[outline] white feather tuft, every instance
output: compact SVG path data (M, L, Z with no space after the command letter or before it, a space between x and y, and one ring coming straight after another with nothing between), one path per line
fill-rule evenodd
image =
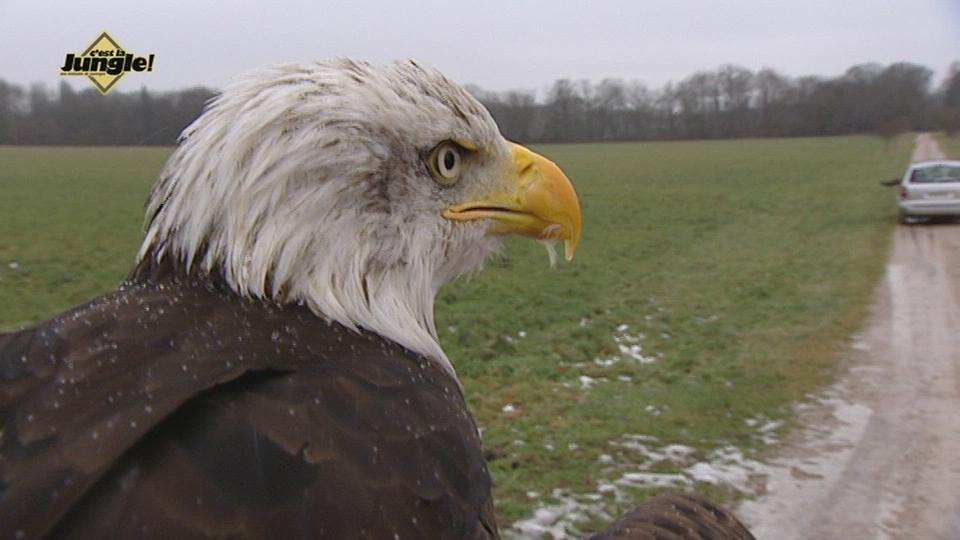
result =
M545 248L549 258L549 265L551 270L556 270L557 260L556 246L557 240L553 239L549 239L547 240L538 240Z

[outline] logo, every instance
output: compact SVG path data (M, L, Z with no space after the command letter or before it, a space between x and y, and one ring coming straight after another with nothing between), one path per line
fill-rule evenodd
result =
M126 73L133 71L138 72L153 72L154 60L154 54L143 56L138 56L125 50L117 41L104 31L81 53L67 53L63 65L60 69L60 75L67 76L75 75L86 76L98 90L101 94L106 95Z

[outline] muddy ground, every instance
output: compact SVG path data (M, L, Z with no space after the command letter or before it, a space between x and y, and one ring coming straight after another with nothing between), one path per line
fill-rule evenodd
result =
M867 323L840 364L842 372L835 384L799 407L799 426L786 438L768 469L765 495L741 505L737 512L759 539L960 539L960 223L901 224L895 231L890 258ZM913 160L938 159L943 155L930 135L919 135Z

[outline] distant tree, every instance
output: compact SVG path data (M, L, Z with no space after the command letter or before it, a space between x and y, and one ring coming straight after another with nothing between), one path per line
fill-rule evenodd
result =
M630 117L627 113L628 108L627 99L627 86L621 79L608 78L601 81L592 92L593 98L591 107L595 112L591 116L594 131L600 140L621 140L626 139L629 128Z
M472 85L467 85L467 90L475 97L482 102L497 122L504 136L510 140L521 142L527 142L539 139L542 135L542 126L538 120L539 107L533 93L519 90L509 91L502 94L487 91Z
M750 108L754 78L753 72L743 67L732 65L720 66L717 72L717 83L721 94L722 106L720 121L720 134L725 137L749 135L753 133L752 118Z
M943 83L943 104L948 107L960 107L960 62L953 62L948 70L948 74Z
M26 108L23 89L15 85L8 84L4 81L0 80L0 144L8 144L19 138L18 127L18 117L24 113Z
M960 62L955 62L949 67L947 76L942 86L942 107L938 114L937 123L940 128L947 132L948 135L953 135L960 132Z
M556 81L549 92L545 108L548 114L545 128L546 132L544 136L548 142L575 141L580 140L581 131L580 127L583 110L582 97L578 95L576 86L568 79L561 79Z
M514 138L518 141L525 142L536 140L542 136L543 129L542 124L537 122L538 116L538 107L534 94L528 91L515 90L505 93L503 101L504 105L510 112L504 115L511 124L509 131L516 133Z
M930 96L930 84L933 73L929 68L915 64L902 62L892 64L885 68L877 80L873 89L877 96L878 108L873 118L876 123L898 122L905 130L926 128L929 124Z
M789 132L789 127L785 125L788 121L786 117L788 108L790 104L790 83L788 79L770 68L764 68L757 73L753 80L755 95L754 105L759 115L759 119L756 133L761 136L770 136L783 135Z
M710 72L702 71L694 74L681 81L676 85L674 93L679 110L680 121L682 126L683 136L687 138L699 138L708 137L712 135L708 121L711 114L715 109L716 101L713 97L717 94L714 75Z
M21 132L28 144L53 144L57 142L56 135L60 130L60 125L49 92L43 84L35 83L30 86L28 96L29 118L21 124Z

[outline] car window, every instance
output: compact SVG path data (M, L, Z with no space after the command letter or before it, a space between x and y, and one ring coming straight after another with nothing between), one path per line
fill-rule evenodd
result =
M914 169L911 174L910 183L931 183L960 182L960 166L944 165L937 165L933 166Z

